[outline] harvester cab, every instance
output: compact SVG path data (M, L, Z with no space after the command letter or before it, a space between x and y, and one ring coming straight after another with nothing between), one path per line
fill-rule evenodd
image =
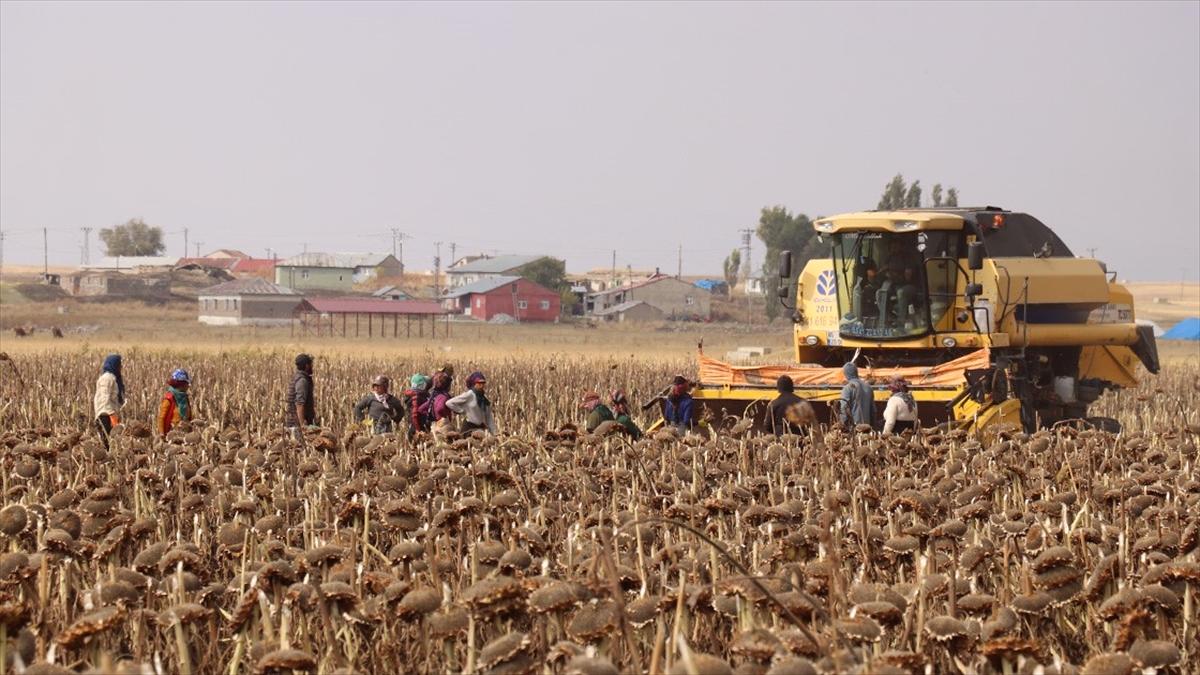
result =
M778 267L786 282L780 300L793 312L795 364L772 366L734 366L700 355L700 386L693 393L714 420L762 414L776 376L788 373L796 384L796 392L814 404L821 419L829 421L842 384L841 365L853 360L875 388L876 404L882 408L889 396L883 384L896 375L908 380L923 424L993 432L1005 426L1029 431L1063 422L1086 422L1114 429L1115 421L1088 418L1088 408L1105 390L1136 386L1139 364L1153 374L1160 369L1152 329L1136 325L1132 296L1098 260L1076 257L1056 234L1035 217L990 206L979 208L911 209L852 213L815 220L814 227L829 256L808 261L797 277L791 297L791 259L786 252Z

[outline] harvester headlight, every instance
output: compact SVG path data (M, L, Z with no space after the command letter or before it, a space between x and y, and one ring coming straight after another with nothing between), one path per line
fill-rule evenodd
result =
M896 231L909 231L917 229L918 225L917 221L893 221L893 226Z
M942 339L941 343L944 347L948 348L952 348L956 347L957 343L956 339L952 337L946 337Z
M819 336L813 335L807 335L804 340L805 344L809 346L817 346L820 342Z
M817 221L814 226L816 230L824 232L832 232L834 228L833 222L829 221Z

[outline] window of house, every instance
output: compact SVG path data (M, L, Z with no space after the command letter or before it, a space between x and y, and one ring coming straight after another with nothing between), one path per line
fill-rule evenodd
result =
M239 300L235 298L233 301L233 308L234 310L238 310L239 306Z
M550 300L543 300L539 302L540 309L545 310L549 310L551 305Z
M517 303L517 308L520 309L527 309L529 303L525 300L518 300Z
M686 296L685 300L685 304L688 305L694 305L695 303L695 299L694 297L689 295L690 296Z
M482 308L482 298L476 298L475 303L475 307L478 308Z
M310 275L308 270L302 270L301 273L301 279L309 279Z

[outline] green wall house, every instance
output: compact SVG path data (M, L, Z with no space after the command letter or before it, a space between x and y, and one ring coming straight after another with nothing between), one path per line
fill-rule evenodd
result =
M319 290L349 292L353 290L354 284L366 282L376 278L396 277L402 273L402 266L393 255L304 253L278 262L275 269L275 283L286 288L299 291L308 290Z

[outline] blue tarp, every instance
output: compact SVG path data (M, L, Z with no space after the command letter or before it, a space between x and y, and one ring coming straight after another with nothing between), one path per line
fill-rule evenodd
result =
M726 282L718 280L708 279L704 279L693 282L695 286L710 292L723 292L727 286Z
M1195 317L1182 320L1165 333L1162 338L1168 340L1200 340L1200 318Z

